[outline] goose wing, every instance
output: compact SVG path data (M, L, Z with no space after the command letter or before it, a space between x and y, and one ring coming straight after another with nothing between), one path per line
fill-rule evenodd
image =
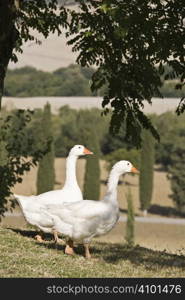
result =
M106 214L108 209L106 205L100 201L86 200L82 200L84 201L79 201L74 203L66 204L51 205L47 205L45 206L45 210L50 214L58 217L64 221L70 224L72 224L77 221L89 220L92 219L96 218L103 217L104 214Z

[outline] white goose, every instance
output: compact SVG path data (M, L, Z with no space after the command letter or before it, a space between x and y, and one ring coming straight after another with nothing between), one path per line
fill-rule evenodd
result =
M105 196L102 201L87 200L79 201L75 203L60 205L47 205L41 209L48 217L51 222L51 215L52 217L53 225L53 229L69 238L65 252L65 253L70 254L74 254L73 245L73 241L81 242L84 244L85 252L85 257L90 258L91 256L89 250L89 243L93 237L105 234L111 230L115 225L118 220L119 216L119 208L117 200L117 187L119 176L125 173L130 172L138 173L138 170L128 161L123 160L116 163L113 167L110 173L107 186L107 191Z
M62 189L46 192L36 196L35 195L29 196L25 196L14 194L14 196L17 200L22 210L24 216L28 223L35 225L45 232L52 232L51 227L47 227L52 223L48 219L48 217L44 214L40 214L40 205L55 205L63 203L68 203L83 200L83 196L81 191L78 185L76 177L76 163L78 157L83 155L94 154L82 145L75 145L70 151L68 156L66 160L66 177L64 186ZM56 243L58 239L57 232L53 231L55 239ZM36 238L41 241L41 237L37 234Z

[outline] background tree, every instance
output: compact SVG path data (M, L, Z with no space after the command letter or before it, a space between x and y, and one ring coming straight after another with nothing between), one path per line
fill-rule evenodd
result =
M108 155L105 156L105 159L108 163L108 169L110 170L115 163L120 160L128 160L135 166L139 169L140 169L140 151L136 149L127 150L127 148L122 148L117 150L116 150L112 152Z
M65 157L67 156L69 151L75 144L79 144L78 133L77 119L78 117L78 111L69 107L70 106L64 105L66 106L61 107L59 113L59 117L58 121L59 127L58 136L56 136L55 141L55 152L57 157ZM57 129L55 127L55 133L57 133Z
M100 155L100 141L102 134L101 130L98 131L100 124L96 121L100 118L100 114L98 117L95 113L96 110L91 110L85 109L87 110L80 110L78 114L77 122L78 130L78 137L79 143L87 146L94 154L86 158L86 163L84 181L83 193L84 199L88 199L97 200L99 199L100 187L100 161L99 163Z
M0 148L2 150L5 144L6 146L8 161L7 165L3 165L3 160L0 164L0 194L1 208L0 213L2 214L6 211L8 198L11 194L11 189L15 184L16 182L21 181L21 176L24 172L29 170L31 166L37 162L38 158L40 158L44 148L44 145L41 151L37 149L33 149L32 158L27 161L23 160L30 154L29 150L20 154L21 150L22 142L21 138L24 133L24 129L27 123L27 118L29 111L24 113L19 111L15 114L22 117L16 120L20 122L19 130L15 133L15 129L12 125L12 120L11 116L4 118L1 109L2 97L4 89L4 81L6 74L9 60L18 61L14 51L22 51L21 47L23 43L29 40L39 43L39 41L31 34L30 29L34 29L43 34L46 39L51 31L61 33L61 25L66 25L66 12L64 8L65 7L57 8L57 0L47 1L42 0L38 2L34 1L6 0L0 0L0 113L1 125ZM30 137L27 138L31 141Z
M47 150L48 148L47 144L43 145L41 149L37 148L31 135L27 135L26 128L28 123L30 122L32 113L29 111L18 110L11 113L11 115L6 113L2 116L2 111L1 114L0 123L1 127L0 134L0 217L10 206L11 203L14 207L14 202L9 201L11 194L11 188L18 182L22 182L22 176L25 172L30 170L31 167L36 165L38 161Z
M38 70L32 67L23 67L18 69L8 70L5 81L4 92L4 96L21 97L46 96L95 96L97 93L91 91L90 86L91 78L96 69L92 68L83 68L75 64L72 64L67 67L58 69L53 72L47 72ZM176 79L173 80L165 81L161 89L162 93L164 97L182 97L184 92L183 90L175 89ZM99 96L104 94L106 90L106 85L103 92L102 88L98 92ZM119 129L122 131L122 128Z
M112 111L111 122L111 129L113 133L118 131L123 121L125 121L126 127L126 138L134 142L138 145L141 141L140 136L142 127L149 129L157 139L158 135L150 120L142 111L145 100L151 104L153 95L162 97L160 90L162 84L161 75L164 74L164 65L170 66L171 70L165 75L164 80L177 76L179 79L175 87L180 89L184 85L185 71L184 48L184 24L183 20L184 16L185 8L182 0L178 1L161 1L157 0L151 1L131 0L107 0L101 2L97 0L92 0L86 1L79 0L80 6L80 13L74 10L70 11L72 19L69 25L70 28L67 36L73 35L67 44L73 45L73 51L78 51L78 55L77 62L83 66L89 66L96 65L98 70L93 74L91 87L94 92L106 84L108 90L104 95L104 99L102 104L105 109L105 114L109 111L108 104L111 104ZM182 101L178 109L178 113L182 112L184 106ZM159 47L161 43L164 47Z
M155 118L155 123L161 136L161 142L158 144L156 144L156 163L160 164L163 170L167 172L167 176L170 181L171 187L172 192L171 197L177 209L180 213L184 213L185 209L184 192L184 181L185 177L183 165L185 157L184 158L185 148L184 149L185 141L184 116L182 115L177 117L176 115L171 112L167 112Z
M129 189L126 196L127 202L127 215L126 230L125 239L128 245L128 246L133 247L134 245L134 225L135 227L134 221L135 223L134 215L134 211L132 199L132 195L130 189Z
M1 98L3 94L4 85L4 81L6 74L8 64L10 60L17 61L17 58L15 52L16 51L22 52L21 45L29 40L39 43L39 42L34 36L31 32L31 29L35 29L40 33L46 38L47 38L50 32L54 32L57 31L61 35L61 25L66 26L66 11L63 6L57 7L57 0L48 1L42 0L38 2L34 1L30 1L10 0L8 1L4 0L0 0L0 68L0 108L1 106Z
M185 131L183 126L176 131L177 135L176 136L174 140L173 138L173 143L170 154L170 163L168 166L168 179L170 179L171 187L172 192L171 197L177 209L180 213L185 213L185 174L183 166L185 162Z
M157 0L149 1L133 0L105 0L101 2L97 0L75 0L80 6L79 10L67 9L63 6L57 7L57 0L26 1L0 0L0 108L1 106L1 98L3 94L4 80L10 59L16 60L15 51L22 51L21 47L25 41L33 41L38 42L31 33L31 29L38 30L46 39L51 31L61 34L61 27L67 27L68 44L73 45L73 51L78 51L77 63L84 67L96 65L96 70L92 77L92 83L91 88L93 93L105 86L107 87L102 104L104 108L104 115L110 111L107 105L111 103L111 129L113 133L117 132L124 121L126 126L125 137L138 145L142 142L140 137L142 128L150 129L155 137L159 138L158 134L153 126L151 121L142 111L145 100L151 103L154 95L161 96L160 89L163 82L161 75L165 73L164 66L171 66L169 71L164 77L164 81L177 76L176 88L180 89L184 85L185 73L184 46L184 16L185 8L183 0L161 1ZM183 97L177 109L178 114L182 113L185 108Z
M92 68L83 68L75 64L72 64L67 67L58 69L53 72L47 72L38 70L32 67L23 67L18 69L8 70L5 81L4 92L4 96L21 97L46 96L94 96L98 93L91 91L90 86L91 78L96 69ZM179 89L175 89L176 79L172 80L165 81L161 89L162 93L164 97L183 97L184 91ZM106 90L106 85L103 91L101 88L98 92L99 96L104 94Z
M67 29L68 44L73 45L73 51L78 51L77 63L84 67L96 65L97 69L93 75L91 88L94 93L105 85L107 87L102 104L105 109L104 114L108 112L107 105L111 103L112 110L111 121L111 131L116 133L124 120L126 125L126 138L131 139L137 144L141 143L140 135L142 127L150 129L157 139L158 135L150 120L142 111L144 99L151 104L153 95L161 96L160 88L164 80L168 80L177 76L176 88L180 89L184 84L185 73L184 48L184 24L183 20L185 9L183 0L161 1L157 0L149 1L133 0L105 0L101 2L97 0L75 0L81 8L77 10L69 9L61 5L57 7L57 0L26 1L0 0L0 7L0 96L2 96L5 76L9 59L16 61L15 51L20 51L24 42L29 40L38 42L31 33L31 29L35 29L47 39L50 32L56 31L60 35L62 26ZM182 113L185 107L183 100L176 111ZM161 76L165 71L164 65L170 67L162 81ZM159 47L160 43L164 47Z
M41 140L49 142L49 150L42 158L39 162L39 165L37 175L37 194L40 194L54 189L55 178L54 159L54 145L53 140L52 125L51 114L50 105L46 104L44 108L43 115L40 126L41 132Z
M172 154L174 150L173 150L175 145L179 144L179 134L180 136L182 131L183 133L184 123L184 115L178 116L171 112L167 112L155 117L155 124L160 135L160 143L156 143L156 163L160 165L166 172L172 164Z
M139 187L139 193L141 209L142 210L144 215L146 215L151 202L152 197L153 185L153 171L155 158L154 143L154 139L150 132L146 130L143 130L142 135L142 142L141 153L140 166Z
M95 130L92 129L90 132L88 132L87 144L89 148L94 154L91 156L87 158L86 163L85 171L84 184L83 192L84 198L85 199L99 200L100 192L100 160L99 162L100 150L99 143L97 138Z

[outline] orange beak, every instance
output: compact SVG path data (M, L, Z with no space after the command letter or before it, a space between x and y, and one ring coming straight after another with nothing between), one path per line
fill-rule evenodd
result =
M134 173L138 174L140 172L134 167L132 167L131 170L132 173Z
M86 155L92 154L91 155L94 153L92 152L86 148L85 147L83 153Z

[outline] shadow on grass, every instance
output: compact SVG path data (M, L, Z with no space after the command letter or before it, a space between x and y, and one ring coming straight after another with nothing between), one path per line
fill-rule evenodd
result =
M128 260L137 267L144 265L147 270L155 269L157 268L176 267L185 270L185 255L179 255L168 253L165 251L158 251L141 247L138 245L130 249L127 245L116 244L112 244L96 242L94 245L90 246L90 250L92 257L110 264L118 264L124 260ZM40 243L37 245L51 249L51 248L55 249L60 250L64 253L65 245L57 245L57 247L52 243ZM74 248L75 254L79 256L84 256L84 249L83 245L76 245Z
M65 245L57 244L57 245L51 242L50 243L48 242L44 242L42 243L35 241L39 246L44 247L48 249L54 249L61 250L64 254L65 249ZM80 256L84 256L84 252L85 253L83 244L75 244L74 247L74 251L76 255ZM101 256L101 254L102 250L95 246L91 246L93 247L90 247L90 253L91 251L93 255L97 255Z
M29 229L23 229L11 228L12 227L6 229L12 230L12 231L21 235L25 237L33 238L33 240L35 236L39 234L40 236L40 231ZM48 241L53 239L53 235L49 233L44 233L44 238L47 242Z
M138 245L132 248L129 247L125 244L112 244L94 241L90 247L90 251L92 255L108 263L113 264L117 264L124 260L129 260L133 265L137 266L144 265L146 269L150 270L151 269L171 267L181 268L181 269L185 270L185 255L179 254L179 255L166 252L167 251L159 251L146 248ZM53 241L52 243L53 237L51 234L46 234L46 242L40 243L35 240L33 241L41 247L45 247L47 249L53 249L61 251L64 253L65 245L57 244L56 246ZM38 231L30 230L26 230L11 228L6 228L18 234L20 234L24 237L34 238L35 235L38 234ZM83 245L76 245L74 248L76 255L84 256L84 249Z
M174 217L183 217L183 218L185 217L185 213L181 213L176 209L172 207L165 206L161 206L156 204L153 204L148 210L149 213L163 216Z
M64 245L57 244L57 246L54 242L53 235L49 233L45 233L44 232L43 237L45 241L46 242L38 242L35 238L36 235L40 234L40 231L23 229L11 228L6 228L10 230L11 230L16 233L22 235L24 237L32 238L37 245L44 247L48 249L53 249L64 250Z
M128 211L129 210L125 209L119 207L119 210L121 213L125 213L127 216ZM136 217L137 216L141 216L137 213L135 213L134 216Z
M99 245L101 244L102 248L102 252L103 258L106 262L111 263L117 263L121 260L128 260L133 264L137 266L145 264L146 269L149 269L159 267L172 267L185 268L185 257L184 255L180 255L168 253L165 251L159 251L146 248L142 247L138 245L132 248L128 247L126 244L120 245L122 244L112 244L99 243Z
M152 204L148 210L148 213L150 213L154 215L158 215L168 217L178 217L183 218L185 217L185 213L181 213L175 208L167 206L162 206L157 204ZM127 209L125 209L119 208L120 212L127 214ZM136 213L135 216L139 216L140 215Z
M6 228L14 232L23 236L24 237L32 238L36 244L42 247L44 247L48 249L53 249L62 250L64 253L65 245L57 244L57 245L55 244L53 239L53 235L49 233L44 233L44 238L45 242L40 242L36 241L34 237L38 234L40 234L40 232L35 230L24 229L10 228ZM84 249L83 245L79 245L74 247L75 253L79 255L84 255ZM93 251L93 253L99 253L102 251L94 247L92 247Z

